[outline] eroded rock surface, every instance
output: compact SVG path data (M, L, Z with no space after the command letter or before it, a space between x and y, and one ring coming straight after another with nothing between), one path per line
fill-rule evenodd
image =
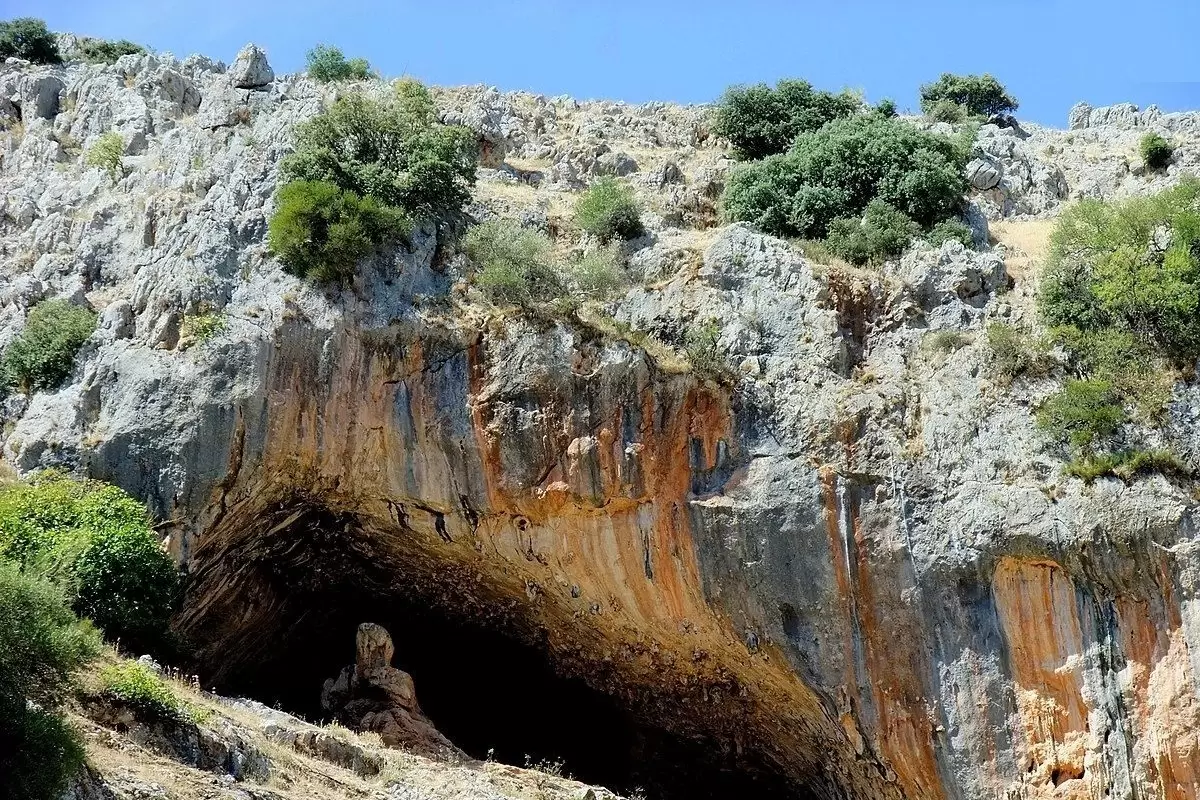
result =
M488 156L471 214L512 216L553 232L568 229L560 209L595 176L627 173L645 207L649 236L632 245L631 265L647 281L589 319L544 322L487 309L464 288L448 231L431 222L415 232L411 246L377 255L344 293L309 286L283 273L263 244L278 168L295 123L316 114L334 92L299 76L273 76L252 52L231 70L204 57L125 56L112 66L0 64L0 94L36 111L0 135L0 346L17 334L35 300L52 296L94 306L103 319L61 390L4 400L3 455L22 472L57 465L115 482L147 502L191 578L179 629L194 640L205 675L218 682L269 659L277 643L337 592L414 596L507 627L546 650L563 673L580 677L674 734L709 744L713 761L775 773L821 798L1196 798L1200 769L1198 568L1194 487L1155 476L1132 483L1070 481L1035 429L1031 406L1054 389L1053 376L1005 388L991 379L983 329L990 320L1034 320L1003 250L920 249L877 272L824 268L791 246L740 225L718 227L714 208L731 161L706 127L707 109L576 101L467 86L438 93L444 117L475 128ZM1077 110L1071 131L987 125L978 133L974 230L1013 216L1048 216L1074 196L1130 196L1167 185L1200 163L1200 148L1188 123ZM716 320L732 377L689 373L676 349L691 328ZM1130 160L1139 135L1160 122L1177 134L1177 157L1165 173L1149 175ZM128 143L119 181L87 166L80 153L110 129ZM1181 386L1168 413L1180 448L1195 462L1196 389ZM206 343L185 336L191 318L219 314L225 327ZM405 685L387 672L391 702L405 698ZM941 350L925 340L942 331L959 335Z

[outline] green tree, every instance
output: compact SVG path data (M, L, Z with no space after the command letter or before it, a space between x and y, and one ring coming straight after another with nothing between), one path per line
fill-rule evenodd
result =
M123 170L122 157L125 150L125 142L120 134L111 131L102 135L87 151L85 159L87 165L104 169L115 184L122 177Z
M340 97L328 110L297 127L295 152L283 160L280 170L285 181L319 181L399 209L412 218L458 210L469 200L476 173L477 151L473 134L463 127L441 125L429 90L414 81L398 81L391 97L377 101L357 93Z
M289 274L321 282L343 282L351 280L359 262L385 242L406 238L411 232L412 222L402 210L382 204L372 197L363 197L328 182L299 180L284 185L278 192L275 211L268 225L268 244Z
M1142 157L1148 167L1155 170L1165 170L1170 163L1174 155L1174 147L1164 138L1159 134L1151 132L1145 135L1141 140L1139 149Z
M68 607L62 591L43 579L20 571L15 564L0 560L0 795L9 800L51 800L58 797L84 762L84 750L76 735L55 711L72 682L73 673L98 652L99 642L94 630L79 621Z
M60 300L48 300L37 304L29 313L25 327L6 349L1 363L6 380L17 385L20 390L27 393L42 389L55 389L63 382L72 369L77 352L94 331L97 317L91 310Z
M306 54L306 71L315 80L325 83L343 80L365 80L373 76L369 62L362 58L347 59L340 48L323 44L318 44Z
M737 166L729 178L724 198L726 213L731 219L750 221L769 234L822 239L835 219L859 216L876 197L925 227L956 215L967 187L963 172L969 151L960 140L921 131L903 121L878 114L864 114L832 121L817 131L800 135L788 153Z
M51 472L31 482L18 483L0 490L0 559L10 559L67 587L76 613L98 624L109 638L120 639L130 647L151 649L163 643L170 615L178 599L179 575L174 562L162 549L151 529L145 508L117 487L93 481L79 481Z
M739 159L751 160L785 152L799 134L817 130L830 121L853 114L863 107L862 98L846 90L837 94L816 90L805 80L781 80L774 89L766 84L729 87L718 103L713 116L712 128L715 133L730 140Z
M44 21L29 16L0 22L0 62L10 57L15 57L42 64L57 64L63 62L55 37L48 29Z
M998 80L989 74L979 75L957 75L945 73L935 82L920 87L921 107L923 112L931 115L940 102L948 101L961 107L973 115L987 116L1013 112L1019 107L1019 103Z
M79 45L80 54L86 62L96 64L114 64L121 56L133 54L142 54L147 52L145 47L127 40L109 40L94 38L88 38L81 41Z
M642 235L644 231L638 204L630 187L612 177L604 177L592 184L577 201L575 208L575 222L584 230L606 242L616 239L632 239Z

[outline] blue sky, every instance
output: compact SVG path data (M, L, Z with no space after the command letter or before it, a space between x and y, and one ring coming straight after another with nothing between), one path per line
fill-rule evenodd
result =
M1070 105L1081 99L1097 105L1126 101L1173 110L1200 108L1200 59L1194 41L1200 26L1200 0L832 0L787 2L783 0L648 0L580 3L563 0L428 1L210 0L197 1L0 0L1 16L39 15L54 29L138 41L182 56L197 51L228 62L248 40L265 47L277 72L300 70L305 51L318 41L338 45L350 56L365 56L385 75L410 74L433 84L482 83L543 93L642 101L708 102L730 84L802 76L823 89L859 88L872 100L892 97L903 107L916 107L917 87L944 72L993 72L1021 99L1020 117L1063 127Z

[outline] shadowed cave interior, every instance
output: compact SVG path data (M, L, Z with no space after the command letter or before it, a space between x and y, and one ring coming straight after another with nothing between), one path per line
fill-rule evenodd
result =
M737 757L719 742L674 735L625 707L618 698L592 688L581 679L557 675L546 648L490 619L469 618L444 610L450 606L400 592L394 583L381 594L382 570L355 526L321 511L297 521L284 531L268 526L273 541L254 540L253 552L225 553L238 563L238 596L226 600L244 608L251 597L273 596L274 621L257 639L254 658L240 660L213 679L221 693L249 697L317 722L327 717L320 704L322 684L355 660L355 631L362 621L380 624L390 632L397 648L393 664L412 675L421 708L439 730L469 756L521 766L559 765L563 774L625 794L641 789L649 800L716 798L808 798L809 793L744 752ZM684 700L655 698L661 708ZM396 564L386 568L394 579Z

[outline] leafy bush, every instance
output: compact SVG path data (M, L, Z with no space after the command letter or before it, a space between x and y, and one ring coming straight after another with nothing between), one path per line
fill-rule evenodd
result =
M84 750L76 735L54 711L71 685L73 673L98 652L99 642L94 630L79 621L71 612L61 590L40 577L21 572L16 565L0 560L0 778L4 797L16 800L48 800L58 797L84 762Z
M785 152L800 133L816 131L830 121L853 114L863 106L861 98L847 91L837 94L815 90L808 82L801 80L781 80L774 89L765 84L730 87L718 103L713 117L712 128L715 133L729 140L739 158L751 160Z
M123 173L122 157L125 149L125 143L120 134L110 131L99 138L88 150L86 154L86 165L93 167L98 167L106 171L114 183L118 181Z
M7 558L52 577L70 590L74 611L98 624L111 639L119 638L133 647L150 648L161 644L178 595L179 575L173 560L161 549L157 537L151 532L145 508L119 488L98 482L74 480L52 472L31 482L12 485L0 491L0 558Z
M323 182L387 206L396 207L412 218L460 209L469 199L476 172L476 150L474 136L463 127L440 125L431 95L426 88L413 81L398 81L391 97L380 101L356 94L342 96L327 111L297 126L295 152L283 160L280 168L284 180Z
M716 320L709 320L688 328L684 333L684 350L693 370L700 375L716 380L726 376L729 372L726 356L719 343L720 335L720 328Z
M605 177L592 184L578 200L575 209L575 220L579 227L606 242L618 238L626 240L636 238L644 233L639 207L631 189L615 178Z
M895 117L898 113L897 105L892 99L884 99L875 107L875 112L885 117Z
M226 317L217 313L207 312L198 314L187 315L181 326L181 336L193 339L198 343L205 343L223 331L226 326Z
M0 22L0 62L10 57L15 57L42 64L57 64L62 62L56 38L48 29L44 21L29 17Z
M491 220L472 228L464 238L464 251L477 267L475 283L492 303L526 306L560 297L565 291L553 258L551 243L546 236L507 220Z
M1095 379L1069 381L1062 391L1049 398L1037 411L1037 425L1056 443L1080 454L1089 455L1117 433L1127 419L1118 395L1108 381Z
M324 83L343 80L365 80L373 76L369 62L362 58L346 59L341 49L333 46L318 44L306 54L306 70L313 79Z
M62 300L48 300L37 304L29 313L24 330L10 343L3 356L2 367L6 382L16 384L21 391L27 393L42 389L56 389L71 372L76 354L95 329L97 315L90 310Z
M139 713L154 718L186 718L185 707L166 683L145 666L135 661L123 661L107 667L101 672L101 682L106 695L129 706Z
M816 132L800 134L789 153L769 157L761 161L740 165L731 174L723 200L730 219L750 221L769 234L822 238L835 219L859 216L873 199L879 199L926 227L957 214L966 185L964 168L969 151L960 140L921 131L903 121L876 114L864 114L833 121Z
M1177 375L1148 342L1127 330L1113 328L1085 332L1073 326L1055 328L1052 335L1069 355L1071 365L1078 374L1108 381L1122 398L1135 406L1146 422L1155 423L1161 417L1172 394Z
M936 223L923 238L934 247L939 247L947 241L957 241L970 250L974 246L974 236L969 226L960 220L956 219L951 219Z
M609 247L594 250L568 265L568 275L573 289L584 297L601 299L610 295L628 283L628 277L620 264L618 254L614 248Z
M83 59L89 63L98 64L113 64L122 56L132 54L142 54L147 52L146 48L141 45L125 40L109 40L94 38L88 38L81 41L79 45L79 49Z
M363 197L327 182L299 180L287 184L278 191L275 210L268 225L268 244L289 274L321 282L339 282L352 280L357 264L384 242L407 237L411 231L411 221L400 209L384 205L371 197Z
M1019 106L1018 102L991 74L977 75L955 75L945 72L938 81L922 86L920 90L922 112L930 116L944 103L955 104L971 115L987 116L1014 112Z
M969 117L966 108L950 100L940 100L930 106L925 113L927 118L932 121L946 123L953 125L960 124L967 121Z
M1190 179L1156 195L1112 203L1087 198L1065 210L1051 236L1051 249L1041 286L1039 305L1047 324L1057 327L1071 326L1088 333L1110 329L1126 330L1145 340L1170 360L1183 364L1194 362L1200 351L1200 181Z
M870 263L877 264L900 255L920 231L919 226L911 219L882 200L876 199L869 203L861 219L840 218L831 224L826 242L831 252L852 264L863 265Z
M1124 450L1113 454L1083 456L1072 460L1064 470L1067 475L1077 477L1090 484L1100 477L1115 477L1128 481L1140 474L1155 472L1185 476L1189 476L1191 472L1179 458L1168 450Z
M994 322L988 325L986 332L987 342L992 352L992 366L996 373L1005 381L1010 382L1020 375L1044 376L1050 365L1050 359L1045 347L1039 343L1032 342L1027 335L1007 323Z
M1174 147L1164 138L1158 134L1153 132L1145 135L1140 142L1140 153L1148 168L1156 170L1165 170L1170 163L1174 155Z

